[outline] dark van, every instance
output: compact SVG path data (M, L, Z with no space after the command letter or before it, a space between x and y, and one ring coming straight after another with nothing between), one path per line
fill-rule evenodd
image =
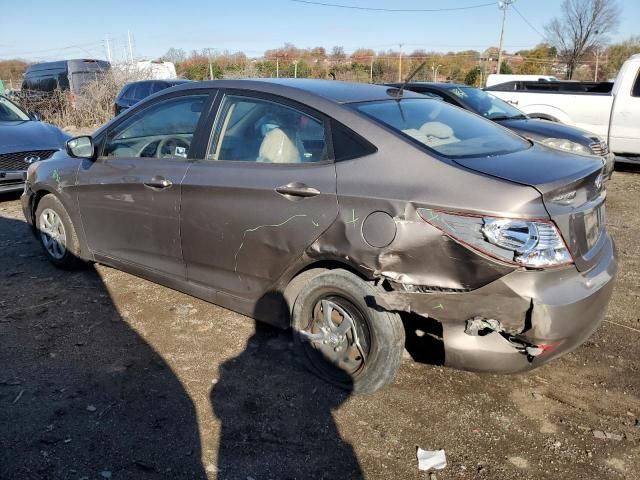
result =
M52 92L57 89L61 90L68 91L73 95L79 93L86 84L98 78L101 74L110 69L111 65L107 61L91 59L77 59L33 64L29 65L24 75L22 87L23 90L46 92Z

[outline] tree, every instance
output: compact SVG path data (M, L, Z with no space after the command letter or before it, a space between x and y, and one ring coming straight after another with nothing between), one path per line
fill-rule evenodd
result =
M330 56L330 59L335 62L341 62L345 60L346 59L346 55L342 46L334 46L332 49Z
M478 86L479 79L481 78L482 72L481 68L477 66L468 72L464 80L464 83L471 86Z
M616 0L564 0L561 7L562 17L552 19L545 27L546 36L549 43L555 46L567 67L567 78L571 79L581 58L586 52L606 43L608 33L613 33L618 26L620 13Z
M169 49L161 58L161 60L171 62L175 64L179 63L187 59L187 55L184 49L169 48Z
M610 77L614 77L620 69L625 60L634 54L640 53L640 36L633 36L628 39L620 43L610 45L606 50L607 64L607 72Z
M513 72L512 68L509 65L506 61L503 61L500 68L500 74L512 74Z

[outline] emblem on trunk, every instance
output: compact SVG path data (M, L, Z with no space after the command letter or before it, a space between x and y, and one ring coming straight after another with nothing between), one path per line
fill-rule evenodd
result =
M41 158L39 156L35 155L31 155L24 158L24 162L28 164L32 164L33 163L41 160Z

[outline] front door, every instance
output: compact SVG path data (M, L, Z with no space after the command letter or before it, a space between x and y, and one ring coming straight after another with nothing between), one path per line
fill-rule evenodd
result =
M98 258L104 257L147 268L162 274L184 278L184 263L182 259L179 230L180 196L180 184L188 169L189 150L196 134L202 111L207 101L206 94L190 94L162 99L127 117L107 133L101 153L95 162L86 162L80 169L77 182L77 196L85 233L89 247Z
M221 103L205 160L194 162L183 182L182 195L182 222L181 229L183 252L189 281L252 301L257 300L273 283L336 218L338 210L336 191L336 174L329 147L327 121L318 114L294 104L285 104L280 100L243 93L225 95Z

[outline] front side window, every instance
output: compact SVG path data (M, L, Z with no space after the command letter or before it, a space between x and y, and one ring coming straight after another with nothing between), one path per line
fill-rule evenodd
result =
M187 158L189 151L207 96L203 95L188 95L161 101L129 117L115 128L108 136L104 149L103 156L110 158L126 158L137 157L160 158Z
M385 124L412 139L446 157L484 157L511 153L529 148L531 143L518 136L507 131L491 122L440 101L425 99L404 99L402 100L386 100L354 104L354 108L378 122Z
M325 137L325 130L323 122L291 107L261 99L238 96L226 96L222 103L207 158L211 160L242 161L266 163L289 164L324 161L328 158Z
M639 72L636 78L634 86L632 90L632 96L635 97L640 97L640 72Z

